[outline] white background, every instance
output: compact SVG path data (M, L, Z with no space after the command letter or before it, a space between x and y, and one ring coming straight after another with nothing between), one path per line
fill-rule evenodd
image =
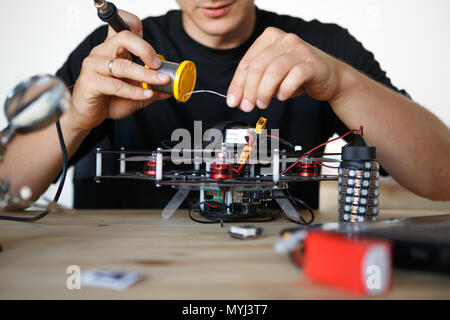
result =
M314 1L294 0L256 0L256 4L262 9L300 17L307 20L318 19L324 22L335 22L346 28L372 52L397 87L405 89L417 101L440 117L446 124L450 126L450 102L448 95L450 88L450 1L446 0L318 0ZM34 74L53 73L62 65L70 52L92 31L101 24L96 15L96 11L91 0L33 0L9 1L1 0L0 5L0 34L1 48L0 71L0 98L4 99L9 91L20 81ZM179 8L174 0L159 1L141 0L113 0L119 8L132 12L142 18L153 15L160 15L171 9ZM69 175L62 197L62 203L70 206L72 202L71 176ZM1 128L6 125L3 114L0 119ZM53 195L55 188L51 189L48 197Z

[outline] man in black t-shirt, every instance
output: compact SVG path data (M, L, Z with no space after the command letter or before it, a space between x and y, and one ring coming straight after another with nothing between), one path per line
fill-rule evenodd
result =
M148 183L95 184L92 179L95 174L94 148L103 147L153 150L177 128L191 129L195 120L202 120L204 131L220 121L237 120L254 124L260 116L269 118L269 128L280 128L280 136L307 150L325 141L336 132L340 134L363 125L367 141L377 147L378 159L386 171L405 187L420 195L434 199L449 199L450 195L450 136L448 128L432 114L412 101L393 86L372 55L344 29L334 24L324 24L317 21L306 22L299 18L283 16L257 9L251 0L196 1L178 0L182 11L172 11L163 16L148 18L142 21L132 14L121 11L121 15L132 29L118 34L105 26L96 30L73 52L58 74L73 90L72 104L61 120L71 162L75 164L75 207L87 208L100 207L128 208L164 206L173 194L171 189L157 188ZM39 196L59 173L61 157L54 128L48 128L34 134L17 138L9 148L5 163L0 166L0 171L7 171L13 182L13 192L26 184ZM198 68L197 89L208 89L227 94L227 101L208 95L193 96L187 103L179 104L167 95L141 88L139 82L161 85L169 81L168 76L155 71L161 64L155 53L160 53L169 61L193 60ZM295 193L316 208L318 203L318 185L304 184ZM152 69L147 69L130 61L130 53L136 55ZM22 150L31 150L32 157L21 159ZM17 159L14 167L8 157Z

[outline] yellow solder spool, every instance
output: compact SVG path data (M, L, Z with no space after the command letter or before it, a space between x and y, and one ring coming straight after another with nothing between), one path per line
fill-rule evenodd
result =
M179 64L173 62L165 61L165 57L158 55L161 61L161 67L157 70L159 72L168 74L171 78L169 83L161 86L155 85L150 86L146 83L142 83L143 89L150 89L160 92L172 95L177 101L184 102L188 101L191 96L189 93L193 92L196 84L197 73L195 64L191 61L184 61ZM150 69L147 65L144 67Z

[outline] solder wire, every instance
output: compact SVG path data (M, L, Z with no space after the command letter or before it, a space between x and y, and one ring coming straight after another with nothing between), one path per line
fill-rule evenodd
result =
M215 91L209 90L198 90L188 93L181 97L181 99L189 95L201 93L207 93L214 94L216 95L224 98L227 99L227 96L222 94Z

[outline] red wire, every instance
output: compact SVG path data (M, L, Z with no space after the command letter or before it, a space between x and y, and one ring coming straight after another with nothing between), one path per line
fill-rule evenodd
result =
M206 202L207 205L213 208L216 208L220 205L215 206L211 205L209 202Z
M280 140L281 141L285 141L285 140L279 137L270 135L266 135L266 137Z
M235 173L239 174L240 172L236 169L232 167L232 169Z
M280 174L283 175L295 166L300 162L308 155L317 149L330 143L338 140L342 139L348 135L355 132L355 131L359 133L361 129L361 128L358 130L351 130L345 134L339 137L328 141L317 146L310 150L306 153L298 160L289 167L283 172Z

